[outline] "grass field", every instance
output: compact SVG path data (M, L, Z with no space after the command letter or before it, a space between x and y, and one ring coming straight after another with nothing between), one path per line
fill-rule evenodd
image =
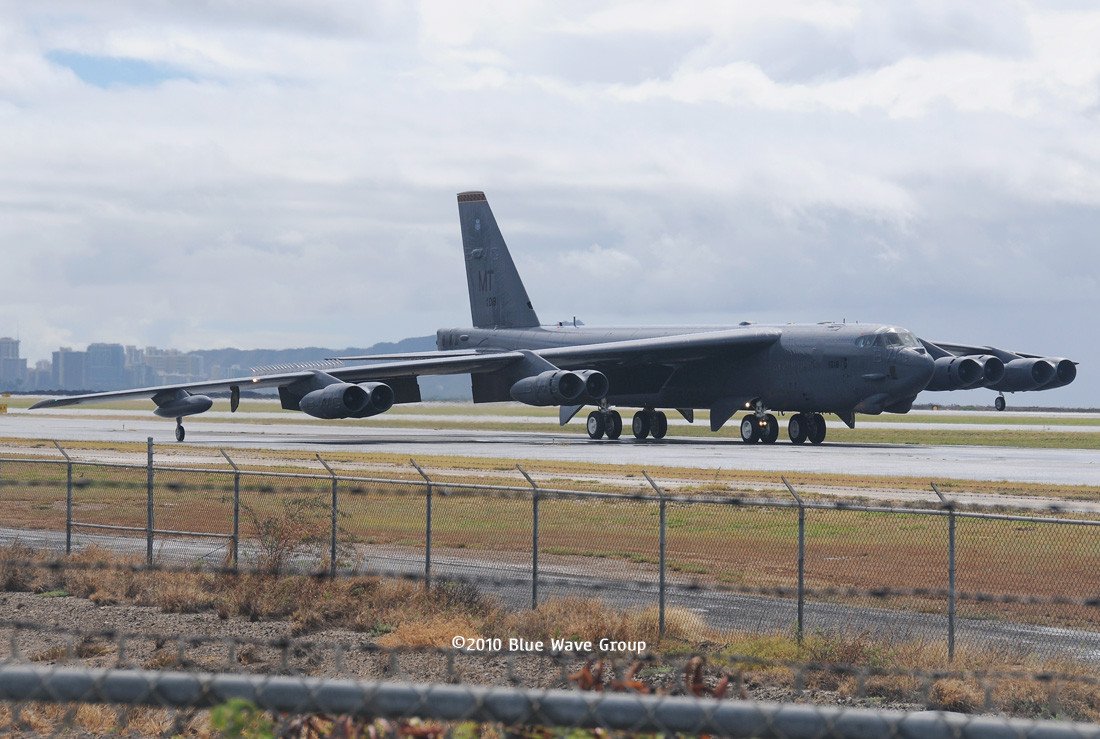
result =
M806 580L808 588L944 588L947 584L947 525L943 516L810 509L806 515ZM958 526L958 588L973 592L1079 598L1100 591L1100 527L960 518ZM667 514L667 565L673 576L740 587L794 587L797 569L795 509L732 505L718 496L713 503L670 504ZM658 507L654 502L547 497L540 504L540 553L589 561L594 571L626 578L653 577L658 556ZM433 546L501 562L527 561L532 533L530 496L525 493L489 493L452 484L437 486L433 502ZM386 485L351 481L339 484L341 542L423 548L425 508L422 483ZM249 538L278 520L316 539L313 549L319 558L327 551L330 481L247 475L241 479L242 536ZM162 471L155 475L156 528L221 533L230 531L233 478L226 474ZM64 467L0 461L0 527L63 530L65 524ZM81 522L144 527L146 519L146 470L80 466L75 467L74 518ZM960 615L994 618L1012 617L1036 623L1095 628L1100 625L1100 610L1073 606L978 604L960 604ZM928 598L861 599L869 604L942 612L945 604Z

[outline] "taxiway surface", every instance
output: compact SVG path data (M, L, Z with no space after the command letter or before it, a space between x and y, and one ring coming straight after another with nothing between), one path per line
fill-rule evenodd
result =
M188 444L212 447L297 450L305 452L342 451L390 453L413 456L457 456L553 461L791 472L903 476L933 479L962 479L1073 485L1096 485L1100 480L1100 450L1065 449L846 443L827 439L823 446L795 446L784 441L771 445L746 445L731 436L665 438L640 442L630 439L593 441L578 432L526 432L470 429L448 430L387 428L381 418L376 425L253 423L244 414L238 422L205 422L197 418L186 423ZM20 413L0 416L0 437L68 441L141 442L151 436L159 443L172 443L173 424L156 418L133 415L89 418Z

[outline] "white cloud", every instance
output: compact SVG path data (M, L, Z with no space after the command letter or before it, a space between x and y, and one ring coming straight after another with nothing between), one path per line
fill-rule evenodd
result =
M21 329L28 356L41 358L59 344L109 340L183 346L324 344L345 346L423 333L468 320L453 196L462 189L486 189L543 318L578 314L590 323L853 319L897 321L921 333L1064 353L1095 364L1100 352L1078 340L1098 306L1100 258L1093 244L1100 221L1100 11L1023 3L779 2L442 3L250 2L218 6L185 2L43 3L4 2L0 37L0 335ZM189 76L148 87L95 88L45 56L54 51L135 58L182 69ZM1080 382L1050 398L1095 402L1085 364Z

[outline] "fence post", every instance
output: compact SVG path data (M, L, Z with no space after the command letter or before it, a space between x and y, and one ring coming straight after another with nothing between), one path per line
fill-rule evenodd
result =
M147 498L146 545L147 565L152 567L153 561L154 517L154 479L153 458L154 452L153 437L147 437L147 482L146 486Z
M944 496L934 482L929 484L938 497L942 505L948 512L948 578L948 660L953 662L955 649L956 581L955 547L955 504Z
M338 479L335 473L325 460L323 460L319 454L315 454L316 458L325 468L331 476L331 522L330 545L330 560L329 573L330 577L335 578L337 567L337 529L338 507Z
M664 492L643 469L642 474L659 496L659 625L659 637L663 639L666 629L666 500Z
M539 520L539 502L540 494L538 486L528 473L517 464L516 467L532 488L532 609L536 609L538 605L538 564Z
M72 549L73 495L73 464L71 458L56 439L54 443L58 450L66 460L67 473L66 488L66 538L65 551L67 555L71 553Z
M797 544L798 548L797 559L797 613L796 634L797 642L800 647L803 643L804 631L804 589L805 553L805 510L803 501L784 476L780 478L798 504L798 525Z
M431 584L431 557L432 535L432 503L433 485L430 478L414 459L410 459L411 464L425 481L426 488L425 529L425 588L430 590Z
M238 467L225 451L224 449L219 449L220 452L234 470L233 483L232 522L231 547L231 561L234 572L238 571L239 545L239 522L240 500L240 472Z

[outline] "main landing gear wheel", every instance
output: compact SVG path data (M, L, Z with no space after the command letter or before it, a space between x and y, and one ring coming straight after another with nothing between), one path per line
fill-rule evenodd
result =
M790 419L788 425L788 431L789 437L792 443L798 445L802 444L808 439L808 426L806 417L800 413L796 413Z
M826 437L827 427L824 417L819 413L815 413L810 417L812 421L808 426L807 432L809 441L814 445L818 445L822 443Z
M598 411L592 411L587 418L586 427L589 437L594 440L601 439L604 435L606 430L606 426L604 418L604 414Z
M650 434L655 439L661 439L665 437L668 429L668 422L666 414L660 411L652 412L650 428Z
M740 427L741 437L743 442L749 444L757 442L761 437L761 429L755 415L747 415L742 419Z
M767 444L771 444L775 443L779 435L779 426L778 421L773 414L769 413L764 415L764 426L760 427L760 438L763 443Z
M651 420L650 413L644 410L635 413L632 420L632 432L635 438L640 440L644 439L649 435L651 426Z
M182 424L182 418L176 418L177 425L175 431L175 437L177 442L183 442L185 438L185 430Z
M621 415L618 411L612 410L607 413L605 421L605 430L606 438L610 440L616 440L620 438L623 430L623 423Z
M994 402L994 406L997 411L1004 411L1006 407L1006 400L1003 395L999 395Z

